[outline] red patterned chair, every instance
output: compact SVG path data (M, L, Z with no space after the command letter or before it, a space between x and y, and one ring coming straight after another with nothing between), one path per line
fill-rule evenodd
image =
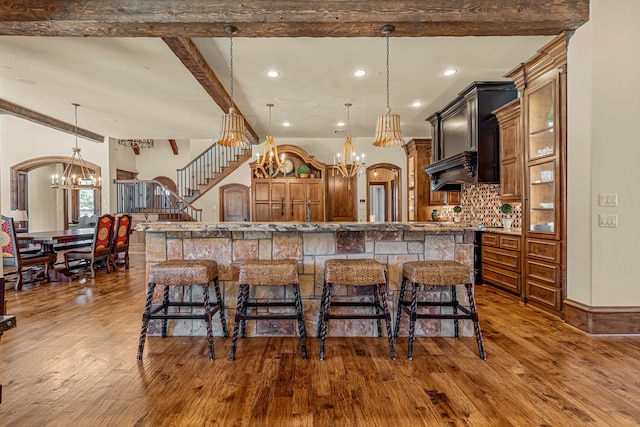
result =
M127 270L129 267L129 238L131 233L132 219L131 215L127 214L116 215L116 221L113 235L112 254L111 261L114 271L116 270L118 265L124 265Z
M20 253L17 243L15 228L13 218L2 216L1 224L0 239L2 246L2 254L3 268L11 274L11 269L15 269L16 278L15 289L20 291L24 283L45 282L49 281L48 274L49 266L55 262L55 254L49 254L42 252L34 254L24 255ZM42 267L42 271L34 277L31 274L31 279L25 281L23 275L23 269L30 268L38 266Z
M67 270L71 270L81 266L90 268L91 273L91 278L95 278L95 262L103 259L108 272L111 272L112 259L112 254L113 234L115 219L112 215L105 214L100 216L96 225L92 245L90 249L84 250L71 251L64 253L65 263ZM70 264L75 261L80 261L75 265Z

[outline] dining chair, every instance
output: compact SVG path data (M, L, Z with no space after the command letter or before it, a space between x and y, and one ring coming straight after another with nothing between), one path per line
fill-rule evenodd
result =
M103 260L106 266L107 272L111 272L113 235L115 219L112 215L106 214L100 216L94 230L93 242L90 248L85 250L75 250L64 253L65 265L66 269L69 270L79 267L89 268L91 274L91 278L95 278L95 265L97 260ZM70 264L75 261L79 262L74 265Z
M129 267L129 240L131 232L132 218L130 214L118 214L116 218L115 226L113 236L112 251L111 262L113 270L115 271L118 265L124 265L127 270Z
M13 218L2 216L0 236L0 241L2 244L2 251L3 269L9 269L9 275L11 275L10 269L15 268L16 280L15 289L21 291L23 284L32 283L49 282L48 269L55 261L55 254L46 253L41 251L33 254L21 254L17 241L15 226ZM26 281L23 274L28 270L32 273L34 268L40 266L43 268L35 276L31 274L29 280Z

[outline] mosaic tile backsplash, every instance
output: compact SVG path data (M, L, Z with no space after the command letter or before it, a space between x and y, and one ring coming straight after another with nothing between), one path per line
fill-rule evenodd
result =
M519 203L511 203L513 206L513 213L509 215L502 214L499 209L502 203L500 195L500 184L464 184L462 188L461 197L461 205L462 211L459 215L462 222L468 222L474 225L482 224L486 226L502 226L502 219L507 218L512 218L512 228L521 228L522 214L522 205ZM441 214L441 220L446 221L453 221L454 217L453 206L443 206L439 209Z

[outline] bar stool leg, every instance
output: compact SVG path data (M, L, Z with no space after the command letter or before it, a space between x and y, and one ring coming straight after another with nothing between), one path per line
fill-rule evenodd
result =
M376 314L379 315L380 313L380 289L378 285L374 285L373 293L374 295L374 305ZM376 321L378 333L378 337L382 337L382 325L381 320L379 317Z
M244 298L244 292L246 287L248 290L248 285L239 285L239 290L237 298L236 307L236 311L234 319L234 325L233 332L231 349L230 360L235 360L236 353L237 347L237 342L240 332L241 327L240 325L243 313L246 311L244 306L246 302Z
M409 332L408 355L408 359L411 360L413 359L414 346L415 334L415 326L417 318L418 297L417 292L418 284L411 282L412 292L411 308L410 312L409 321Z
M215 277L213 283L214 281L214 288L216 295L218 310L220 317L223 333L223 335L226 339L229 336L226 318L224 310L224 302L222 298L219 285L219 281L217 277Z
M457 290L455 285L451 287L451 299L453 307L453 314L456 315L458 314L458 309ZM459 321L456 317L456 319L454 319L454 333L456 338L460 337L459 336Z
M390 352L390 356L392 360L396 360L396 354L394 342L393 334L391 326L391 317L388 306L388 302L386 288L386 284L380 284L380 297L382 301L383 308L385 316L385 320L387 331L389 343Z
M137 360L141 360L146 338L149 319L149 317L151 314L152 299L155 287L155 283L149 283L148 286L147 297L146 299L145 310L142 317L142 327L138 347Z
M474 328L480 356L482 360L486 360L486 355L483 340L482 334L479 323L479 317L476 309L475 302L473 295L472 286L471 284L465 284L470 305L470 311L472 315Z
M240 325L240 337L245 339L246 335L246 320L244 316L247 315L249 299L249 294L250 290L249 285L243 285L242 291L242 295L243 301L241 314L242 314Z
M317 337L320 338L321 334L321 329L323 322L324 315L325 295L325 289L326 283L323 287L323 290L319 307L319 313L317 327Z
M301 296L300 290L298 284L294 284L293 287L297 316L297 322L300 339L302 355L302 359L307 359L306 336L306 330L304 320L304 315Z
M169 286L165 284L163 294L163 303L162 301L163 312L165 315L168 314L169 302ZM162 324L161 335L163 339L167 336L167 324L168 320L166 318L162 320Z
M400 292L396 309L396 321L394 331L394 338L398 338L401 321L402 311L403 313L403 307L405 303L404 299L405 295L406 285L407 279L403 277L401 285Z
M209 352L209 359L214 361L215 357L214 348L214 344L212 330L212 316L208 291L208 283L203 283L203 302L205 313L205 320L207 332L207 337Z
M323 294L322 299L324 302L322 309L322 315L321 332L320 336L321 340L320 355L320 360L324 360L325 356L326 340L328 332L328 323L329 319L330 307L331 292L332 284L325 282L323 290Z

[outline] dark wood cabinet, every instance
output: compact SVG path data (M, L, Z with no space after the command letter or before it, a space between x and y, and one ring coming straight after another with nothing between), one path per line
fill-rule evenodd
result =
M431 187L429 179L423 167L430 163L431 153L431 139L411 139L404 147L407 158L407 171L408 199L407 203L408 221L426 221L431 220L429 206L431 203Z

